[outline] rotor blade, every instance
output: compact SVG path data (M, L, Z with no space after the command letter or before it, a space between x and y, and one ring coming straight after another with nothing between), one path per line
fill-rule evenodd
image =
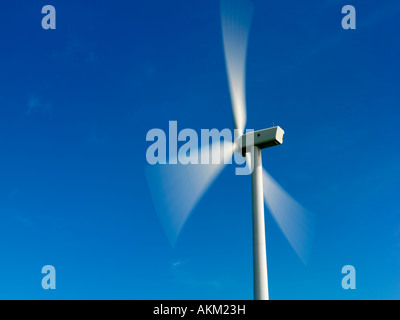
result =
M248 0L221 0L221 16L223 39L226 65L229 84L235 127L242 135L244 130L246 122L245 84L245 74L246 56L248 37L251 22L253 13L253 6Z
M314 215L305 209L298 203L269 175L265 169L263 169L263 181L264 197L268 208L275 220L295 251L305 264L307 264L312 244L315 220Z
M162 225L171 244L175 244L185 222L196 204L225 166L231 160L233 152L233 146L232 142L224 142L211 145L205 145L199 150L194 150L195 155L199 160L199 164L183 164L177 161L177 164L158 164L146 167L146 174L155 207ZM210 159L209 164L204 164L204 158Z

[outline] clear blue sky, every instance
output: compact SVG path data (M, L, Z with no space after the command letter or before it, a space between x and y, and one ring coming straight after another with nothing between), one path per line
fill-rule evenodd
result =
M217 0L181 1L65 1L7 1L2 4L0 17L0 298L79 299L252 299L251 176L234 176L234 166L228 166L207 192L189 218L175 248L171 247L158 219L145 178L147 131L153 128L168 128L168 121L177 119L179 128L232 128L233 124L223 52L219 6ZM400 5L397 1L275 1L253 0L255 10L249 38L247 66L247 88L248 128L261 129L278 123L286 132L284 145L263 152L264 167L296 199L317 217L315 239L308 267L298 258L268 212L266 218L270 299L400 299L400 211L399 198L400 152L399 143L400 61L399 23ZM345 31L341 26L341 7L347 4L355 5L357 12L357 29ZM48 3L57 9L57 30L41 29L41 7ZM41 289L41 267L52 264L57 270L57 290ZM341 289L341 267L350 264L357 270L357 290Z

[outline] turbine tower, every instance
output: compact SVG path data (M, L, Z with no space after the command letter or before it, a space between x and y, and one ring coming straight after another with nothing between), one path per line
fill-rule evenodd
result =
M268 287L267 262L266 249L264 207L263 176L263 172L261 150L273 146L282 144L283 140L284 132L279 126L245 134L239 137L238 142L239 151L245 156L247 155L247 160L250 164L252 172L252 198L253 230L253 266L254 288L254 300L269 300ZM250 150L250 159L248 156L247 150Z
M164 165L160 164L147 167L147 177L156 209L169 241L174 245L189 215L202 196L219 174L235 152L242 154L252 171L252 201L254 300L269 300L264 211L264 199L269 211L293 248L303 262L307 262L312 242L314 225L314 217L291 197L267 172L262 165L261 150L270 147L282 144L284 132L279 126L252 132L244 132L246 124L245 71L247 44L248 36L253 13L253 5L247 0L221 0L221 14L222 32L226 66L233 113L235 131L237 135L232 142L224 141L224 149L217 143L210 145L204 145L197 151L197 156L206 148L208 153L211 149L211 155L217 154L220 161L216 163L204 164L180 164L176 160L172 161L173 165Z

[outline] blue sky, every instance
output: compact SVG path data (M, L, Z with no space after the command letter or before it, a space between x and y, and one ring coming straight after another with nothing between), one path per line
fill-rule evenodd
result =
M233 124L223 51L218 1L62 1L8 1L1 6L0 23L0 298L41 299L252 299L251 176L235 176L233 165L226 168L198 204L187 222L175 247L171 247L158 219L145 176L147 142L146 133L153 128L167 129L169 120L177 120L179 128L232 128ZM400 299L399 139L400 65L399 21L400 5L394 1L253 1L255 11L249 37L246 81L248 128L261 129L277 124L285 130L284 145L263 151L263 164L272 176L299 202L316 216L315 240L309 263L306 267L296 255L268 212L266 218L269 285L271 299ZM48 3L57 9L57 30L41 29L41 7ZM49 263L57 270L57 290L41 289L41 268ZM357 30L343 30L341 8L347 4L353 4L357 11ZM349 263L357 269L357 290L343 290L341 268Z

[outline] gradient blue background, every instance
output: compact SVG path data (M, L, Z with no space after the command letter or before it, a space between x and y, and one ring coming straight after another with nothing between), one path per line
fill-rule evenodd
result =
M2 1L0 18L0 299L252 299L251 176L234 176L234 165L226 168L202 199L190 217L175 248L171 248L156 214L145 176L146 132L153 128L167 129L169 120L178 120L178 128L232 128L233 124L223 52L218 1L99 1ZM396 1L271 1L253 0L255 11L249 39L247 66L247 84L248 128L259 129L278 124L286 131L284 145L263 152L264 165L275 179L298 201L317 216L315 239L309 263L306 267L296 255L268 212L266 218L270 299L400 299L399 138L400 4ZM41 29L41 7L48 3L57 9L57 30ZM57 273L57 290L41 289L41 267L47 264L55 266ZM347 4L355 5L357 12L357 30L343 30L341 8ZM343 290L341 268L350 263L357 271L357 290Z

